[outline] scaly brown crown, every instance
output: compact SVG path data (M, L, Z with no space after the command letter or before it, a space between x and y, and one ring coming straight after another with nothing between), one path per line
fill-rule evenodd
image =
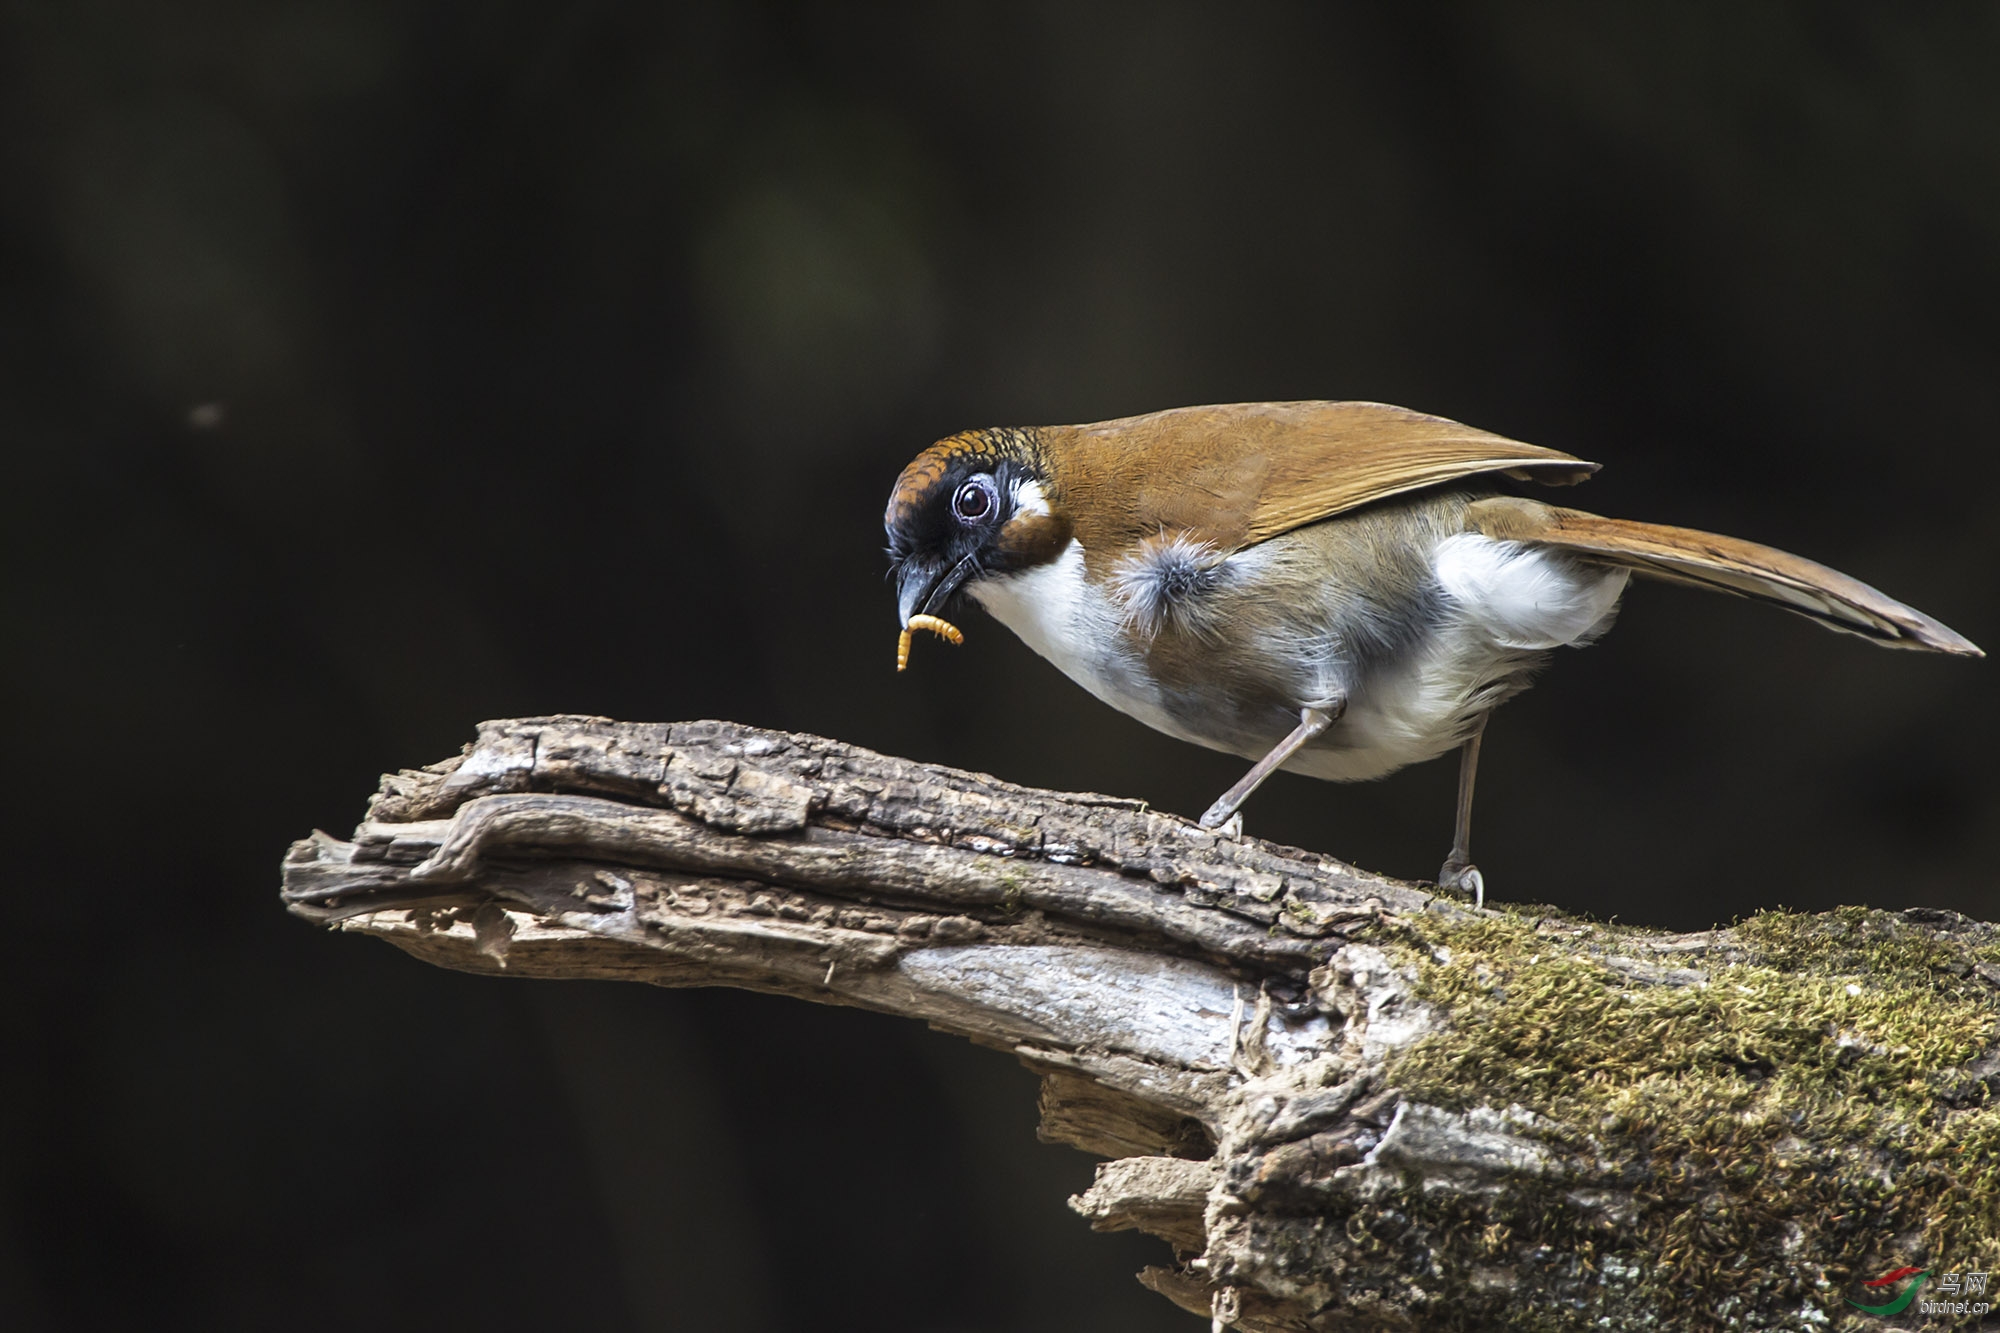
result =
M1037 431L1023 428L997 427L964 431L940 440L921 452L899 475L883 518L893 546L899 528L909 527L926 508L936 503L949 482L953 488L967 473L996 470L1003 461L1016 462L1029 475L1040 479L1046 476L1046 459Z

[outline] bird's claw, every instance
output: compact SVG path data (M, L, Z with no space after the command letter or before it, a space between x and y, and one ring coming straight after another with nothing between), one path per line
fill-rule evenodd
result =
M1210 807L1198 820L1199 827L1216 833L1220 836L1238 840L1242 834L1243 820L1240 804L1232 804L1226 796Z
M1441 891L1465 894L1473 898L1476 907L1484 907L1484 885L1483 876L1476 865L1449 859L1438 873L1438 886Z

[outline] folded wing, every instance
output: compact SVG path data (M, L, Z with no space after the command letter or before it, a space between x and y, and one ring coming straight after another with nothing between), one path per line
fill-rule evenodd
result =
M1486 473L1561 485L1585 480L1598 464L1430 415L1373 402L1308 401L1234 404L1185 408L1079 426L1042 428L1062 450L1067 504L1085 551L1122 549L1133 541L1164 532L1184 534L1223 554L1387 497Z

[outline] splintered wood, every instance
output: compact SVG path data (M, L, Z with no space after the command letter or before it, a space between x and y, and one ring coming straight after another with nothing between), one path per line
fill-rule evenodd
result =
M320 832L294 845L284 867L284 902L299 916L472 973L728 986L899 1015L1017 1056L1042 1079L1042 1135L1109 1158L1071 1206L1100 1230L1139 1229L1167 1242L1144 1285L1241 1333L1382 1333L1387 1329L1686 1330L1731 1327L1856 1329L1841 1307L1865 1277L1913 1261L1985 1272L2000 1264L2000 1219L1974 1179L2000 1138L2000 929L1939 909L1765 915L1691 937L1533 913L1482 911L1300 849L1218 835L1133 799L1042 791L819 738L716 722L640 724L554 716L487 723L466 755L388 776L350 842ZM754 1038L781 1062L801 1039L775 1021ZM910 628L956 636L941 620L913 616Z

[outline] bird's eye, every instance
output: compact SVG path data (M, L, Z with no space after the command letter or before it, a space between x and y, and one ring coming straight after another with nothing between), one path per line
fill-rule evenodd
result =
M955 494L952 502L954 513L961 522L969 525L980 524L990 520L998 507L997 490L992 478L980 474L965 482Z

